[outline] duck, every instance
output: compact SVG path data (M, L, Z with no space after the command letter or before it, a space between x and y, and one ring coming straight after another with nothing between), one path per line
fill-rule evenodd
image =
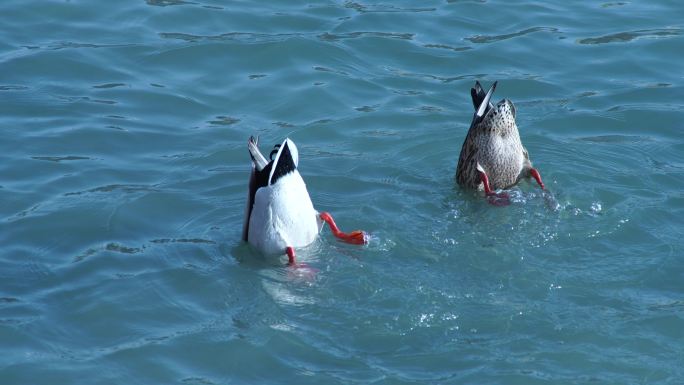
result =
M265 255L288 255L288 265L296 265L296 249L309 245L317 238L325 222L329 226L334 236L343 241L354 244L366 244L369 236L360 229L346 234L338 228L329 212L318 212L314 207L304 181L298 170L299 154L295 143L288 138L275 146L267 160L260 151L258 145L258 137L250 136L247 145L252 164L248 187L248 192L242 236L243 240Z
M533 167L528 151L522 144L516 122L516 108L512 101L505 98L495 104L490 101L498 82L494 82L486 94L478 80L475 85L471 90L471 96L475 112L469 129L462 146L455 174L456 181L462 188L479 190L483 190L488 198L504 198L504 205L509 197L504 193L496 193L497 190L505 190L514 186L522 179L534 178L543 191L545 186L538 170Z

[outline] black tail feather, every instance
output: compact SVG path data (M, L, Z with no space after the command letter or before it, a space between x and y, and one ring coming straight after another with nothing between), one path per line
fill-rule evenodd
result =
M475 111L476 110L477 110L484 99L484 98L486 94L481 85L477 80L475 85L471 90L471 95Z
M286 141L280 150L280 155L275 161L274 169L269 184L274 184L279 179L283 176L297 169L295 164L287 142Z
M471 96L475 111L477 113L487 97L488 92L485 92L480 83L476 81L475 86L471 90ZM490 100L486 100L487 104L484 109L481 116L484 116L493 106ZM498 81L495 81L490 88L492 94L496 87Z

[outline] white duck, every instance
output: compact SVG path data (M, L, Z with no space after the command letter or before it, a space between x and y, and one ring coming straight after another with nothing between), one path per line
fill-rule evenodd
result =
M264 254L273 255L287 253L290 265L295 265L295 248L307 246L315 240L322 227L324 222L328 223L334 235L345 242L364 245L367 241L366 233L358 230L348 234L340 231L328 212L318 213L314 208L303 180L297 169L298 163L298 152L294 142L287 138L280 145L276 145L270 155L271 161L267 161L258 148L258 139L250 137L248 147L252 162L252 169L249 182L249 192L246 209L242 238Z

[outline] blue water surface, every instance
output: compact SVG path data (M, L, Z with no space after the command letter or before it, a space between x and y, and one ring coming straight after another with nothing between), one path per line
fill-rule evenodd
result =
M0 2L0 382L4 384L681 384L684 377L684 138L683 4L677 0L614 2L590 1L255 1L183 0L61 1L7 0ZM245 143L250 135L259 135L264 151L288 136L299 145L300 167L317 210L330 211L344 230L365 229L373 237L366 247L339 243L326 228L314 244L297 252L310 269L289 269L282 259L263 258L240 241L250 162ZM512 205L494 208L476 193L460 190L454 183L455 164L473 113L469 92L475 80L499 83L495 97L514 100L521 136L548 188L548 194L526 180L511 191Z

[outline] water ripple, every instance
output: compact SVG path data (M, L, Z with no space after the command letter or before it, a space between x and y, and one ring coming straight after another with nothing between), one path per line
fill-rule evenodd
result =
M57 50L70 49L93 48L93 49L110 48L116 48L129 47L133 44L106 44L84 43L68 41L59 41L61 42L56 42L43 46L35 46L27 47L25 48L36 49Z
M27 90L30 88L26 86L14 85L0 85L0 91L22 91Z
M467 46L459 47L455 47L443 44L425 44L424 47L429 48L433 48L451 50L456 52L460 52L469 50L474 48Z
M171 239L166 238L162 239L154 239L149 242L162 244L169 243L185 243L206 244L214 244L217 242L210 240L197 238L193 238L191 239L187 238Z
M197 4L197 3L181 0L145 0L148 5L155 6L164 7L169 6L180 5L193 4Z
M87 194L94 193L107 193L119 191L126 193L151 192L155 192L160 191L156 186L148 185L122 184L113 184L82 191L72 192L65 193L64 196L71 196Z
M415 34L409 33L402 33L380 32L359 32L337 33L330 33L326 32L318 36L321 40L330 41L335 41L349 39L354 39L366 37L388 38L393 39L408 40L412 40Z
M217 116L215 119L208 122L209 124L217 126L226 126L235 124L240 122L241 120L240 119L227 116Z
M123 83L105 83L107 84L95 85L94 84L93 88L100 89L106 89L125 86L127 85Z
M345 8L353 9L360 13L394 13L405 12L409 13L430 12L436 11L436 8L400 8L392 5L380 4L367 5L356 2L351 1L347 1L344 5Z
M533 27L517 32L508 34L498 35L477 35L464 38L473 43L479 44L483 44L496 42L505 40L529 34L539 32L549 32L556 33L560 31L556 28L550 27Z
M84 160L88 160L92 159L92 158L81 156L31 156L32 159L49 161L58 163L64 161Z
M158 34L161 38L168 39L182 40L188 42L213 41L235 41L253 43L274 42L296 37L301 37L310 36L309 34L297 33L279 33L275 34L240 32L232 32L215 35L196 35L181 33L162 32Z
M622 6L629 4L628 2L612 2L610 3L605 3L601 4L602 9L603 8L606 8Z
M578 40L578 44L587 44L591 45L596 44L623 43L629 42L641 38L666 38L680 36L683 31L679 28L667 28L665 29L660 29L640 30L628 32L623 32L592 38L586 38Z

